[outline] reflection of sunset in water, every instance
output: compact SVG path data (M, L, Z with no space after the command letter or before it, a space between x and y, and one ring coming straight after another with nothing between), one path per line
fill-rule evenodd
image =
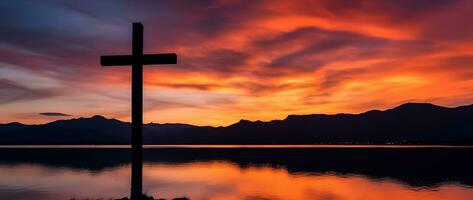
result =
M168 198L182 196L189 196L193 200L247 200L280 199L294 200L307 199L317 199L324 200L333 199L356 200L360 199L369 200L381 199L392 200L398 199L459 200L471 199L473 195L473 189L455 184L446 184L433 188L412 187L391 179L373 179L357 175L346 175L342 176L331 174L306 174L302 173L290 174L285 168L275 168L268 166L249 166L243 168L228 162L196 162L185 164L166 164L146 163L144 167L144 191L153 196ZM68 199L73 197L82 198L115 198L127 196L129 192L129 166L122 166L99 171L80 170L65 168L48 167L43 165L35 165L24 164L20 165L0 165L0 199Z
M166 194L166 196L174 196L182 194L182 191L188 191L189 196L193 199L231 200L250 199L286 199L290 200L311 199L344 199L348 200L363 199L367 200L388 199L440 199L444 200L449 199L459 200L464 199L470 199L473 194L473 190L464 188L451 184L432 189L426 188L411 188L399 182L385 179L375 180L361 176L312 175L304 174L289 174L284 168L254 167L241 168L235 165L228 163L212 162L214 163L196 163L180 165L164 165L146 166L145 170L146 178L145 188L152 194ZM172 184L154 188L152 183L165 182Z

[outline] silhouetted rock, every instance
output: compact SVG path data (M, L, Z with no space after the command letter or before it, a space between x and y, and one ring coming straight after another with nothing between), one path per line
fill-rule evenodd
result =
M289 115L285 120L275 120L267 122L242 120L227 127L196 126L184 124L160 124L152 123L143 125L145 144L387 144L473 144L473 105L448 108L426 103L408 103L384 111L374 110L359 114L346 114L326 115L322 114L304 115ZM114 119L107 119L98 115L91 118L84 118L56 121L41 125L27 125L16 123L0 125L0 144L130 144L130 123L124 122Z
M152 196L148 196L143 194L140 198L141 199L136 199L139 200L155 200ZM123 197L125 198L115 199L118 200L131 200L127 197Z
M153 197L145 195L141 195L143 196L138 200L167 200L163 198L155 199ZM189 198L185 197L181 197L177 198L173 198L172 200L190 200ZM117 199L115 200L131 200L127 197L123 197L125 198Z

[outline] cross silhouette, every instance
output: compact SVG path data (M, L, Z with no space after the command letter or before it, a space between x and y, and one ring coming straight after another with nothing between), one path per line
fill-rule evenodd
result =
M142 104L143 98L143 65L160 64L177 64L177 56L175 53L157 54L143 54L143 25L140 23L133 23L132 46L132 55L123 55L101 56L101 66L108 66L132 65L132 104L131 108L132 112L131 120L132 126L131 132L132 148L132 162L131 169L132 173L131 199L140 199L142 192L142 126L143 122L142 118L143 114L143 108Z

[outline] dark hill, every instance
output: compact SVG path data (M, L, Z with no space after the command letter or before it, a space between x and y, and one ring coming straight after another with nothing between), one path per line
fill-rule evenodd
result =
M275 120L267 122L242 120L227 127L204 127L181 124L158 124L152 123L144 125L144 143L149 144L353 144L357 143L382 144L390 143L399 144L473 144L473 105L449 108L423 103L407 103L392 109L381 111L375 110L359 114L346 114L326 115L322 114L304 115L291 115L283 120ZM26 125L18 123L12 123L0 125L0 144L128 144L130 140L130 123L112 119L107 119L101 116L95 116L90 118L82 118L56 121L40 125Z

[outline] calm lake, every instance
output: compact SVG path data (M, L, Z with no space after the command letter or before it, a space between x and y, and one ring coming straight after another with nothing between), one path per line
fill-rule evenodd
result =
M143 190L149 195L162 198L170 198L186 196L194 200L300 200L304 199L323 200L391 200L407 199L424 200L473 200L473 148L463 147L431 146L355 146L241 146L237 145L203 146L187 146L149 146L144 151L144 173ZM46 200L117 198L128 196L130 188L130 153L126 146L83 146L72 148L68 146L25 146L18 148L2 146L0 150L0 200Z

